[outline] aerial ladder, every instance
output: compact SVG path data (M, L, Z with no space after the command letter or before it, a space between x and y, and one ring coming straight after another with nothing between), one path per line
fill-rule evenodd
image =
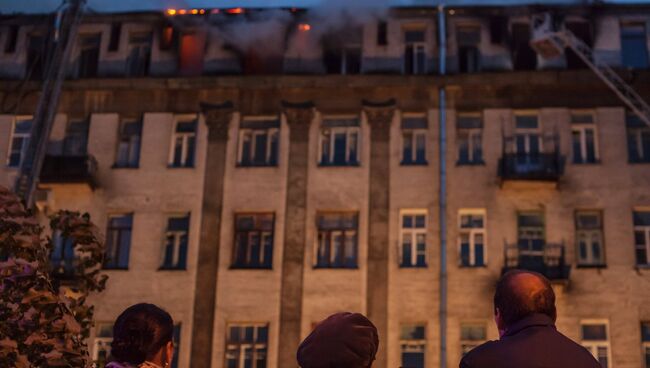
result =
M556 24L550 13L543 13L532 17L532 32L531 47L545 59L552 59L561 56L566 48L573 50L582 61L612 89L615 93L627 106L633 112L650 127L650 107L642 97L615 72L612 68L596 59L592 49L562 24Z
M84 10L86 0L64 0L62 7L60 7L54 22L53 47L50 59L46 64L46 70L39 99L34 114L28 147L15 184L15 191L24 201L27 208L31 208L34 202L34 196L45 156L50 135L58 107L63 82L66 73L73 47Z

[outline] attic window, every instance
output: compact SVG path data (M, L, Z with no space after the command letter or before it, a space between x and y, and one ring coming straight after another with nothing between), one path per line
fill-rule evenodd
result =
M122 25L120 22L115 22L111 24L111 29L110 34L108 51L109 51L113 52L118 50L119 48L120 40Z
M18 35L19 27L18 25L11 25L9 28L5 42L5 50L4 48L5 53L14 53L16 50L17 39Z

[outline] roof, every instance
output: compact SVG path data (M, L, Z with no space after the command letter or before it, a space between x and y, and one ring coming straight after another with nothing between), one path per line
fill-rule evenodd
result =
M544 5L584 5L594 4L625 5L650 5L650 1L630 0L346 0L207 0L86 0L89 9L102 13L136 12L145 11L163 11L168 8L179 8L183 9L200 8L210 9L217 8L234 8L238 7L251 8L326 8L347 7L370 8L403 7L432 7L443 3L447 6L457 7L468 6L499 6ZM63 0L0 0L0 14L24 13L31 14L51 13L59 7Z

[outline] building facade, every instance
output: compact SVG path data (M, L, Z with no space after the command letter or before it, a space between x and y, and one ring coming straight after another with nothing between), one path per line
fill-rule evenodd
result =
M528 268L551 277L557 297L559 330L588 348L606 368L650 367L650 129L571 51L554 60L541 59L530 46L530 18L541 9L563 14L560 21L593 49L596 62L611 65L643 98L650 99L650 7L601 5L555 7L461 7L444 9L444 38L437 8L393 8L367 18L349 14L347 23L310 15L310 10L177 9L154 13L88 15L80 27L40 180L37 206L42 217L60 208L88 212L106 236L108 287L94 298L97 322L89 342L100 365L108 356L112 322L123 309L138 302L153 302L169 311L177 324L177 367L295 367L295 349L317 322L338 311L357 311L368 315L381 332L377 367L452 367L474 346L499 336L493 322L492 296L495 282L505 269ZM12 188L25 151L47 53L48 16L7 17L0 19L0 184ZM63 250L52 258L64 267L71 256Z

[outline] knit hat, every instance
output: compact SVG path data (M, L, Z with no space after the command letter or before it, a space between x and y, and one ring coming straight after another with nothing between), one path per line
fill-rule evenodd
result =
M365 368L370 367L375 358L379 345L379 340L376 327L364 316L358 313L350 313L346 312L332 315L318 324L309 336L303 341L298 349L297 358L300 367L305 368Z

